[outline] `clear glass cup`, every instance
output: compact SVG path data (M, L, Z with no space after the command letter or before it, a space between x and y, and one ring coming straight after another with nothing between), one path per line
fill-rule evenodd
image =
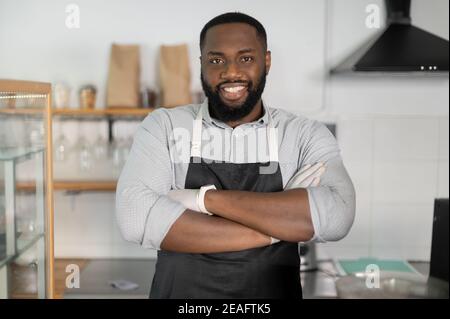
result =
M97 160L105 160L108 154L108 143L106 139L100 134L99 134L94 144L93 149L94 155Z
M54 156L56 161L61 162L65 161L67 159L68 149L68 142L66 137L62 131L61 132L58 137L55 141L54 146Z
M78 143L77 149L78 149L79 162L80 168L82 171L89 171L92 167L92 150L86 138L82 136L79 140Z
M44 140L45 130L44 123L42 122L31 121L30 125L28 126L29 132L28 130L29 142L28 144L32 147L43 147L45 143Z

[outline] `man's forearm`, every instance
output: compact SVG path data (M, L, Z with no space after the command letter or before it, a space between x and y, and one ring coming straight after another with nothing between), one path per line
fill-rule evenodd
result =
M227 219L217 216L210 216L197 212L186 210L177 220L172 226L161 244L163 250L188 253L213 253L237 251L270 245L270 237L248 227Z
M282 240L296 242L310 240L314 234L314 231L311 218L307 190L299 188L280 192L269 193L223 190L213 190L206 192L205 199L205 207L211 212L219 216L244 225L263 233Z

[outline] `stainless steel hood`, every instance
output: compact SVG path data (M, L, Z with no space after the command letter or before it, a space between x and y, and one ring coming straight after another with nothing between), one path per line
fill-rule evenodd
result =
M448 74L449 68L449 41L416 27L411 24L410 11L410 0L386 0L387 22L387 28L376 37L370 40L357 50L340 65L331 71L332 73L353 72L402 72L439 73Z

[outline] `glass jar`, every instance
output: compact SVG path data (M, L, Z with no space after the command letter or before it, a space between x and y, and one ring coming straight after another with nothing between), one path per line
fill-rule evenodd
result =
M96 97L96 87L92 85L87 85L82 87L81 87L79 92L80 94L80 108L83 109L92 109L95 107Z
M54 85L54 106L59 109L63 108L67 108L69 107L70 97L70 88L64 83L58 83Z

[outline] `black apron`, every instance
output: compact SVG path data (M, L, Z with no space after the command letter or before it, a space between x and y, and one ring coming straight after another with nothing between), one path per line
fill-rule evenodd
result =
M228 298L302 298L302 291L300 281L300 262L297 243L292 243L281 241L273 245L234 252L203 254L181 253L171 252L162 250L158 251L158 257L150 294L150 298L175 298L179 299L202 298L213 298L217 299ZM202 107L200 108L194 124L190 162L186 176L185 189L198 189L203 185L214 184L217 189L263 192L273 192L282 191L283 187L281 173L278 161L278 148L276 136L272 135L270 116L268 126L268 137L270 161L266 163L249 163L239 164L223 162L202 161L201 155ZM269 164L273 165L271 174L260 174L260 169L267 169Z

